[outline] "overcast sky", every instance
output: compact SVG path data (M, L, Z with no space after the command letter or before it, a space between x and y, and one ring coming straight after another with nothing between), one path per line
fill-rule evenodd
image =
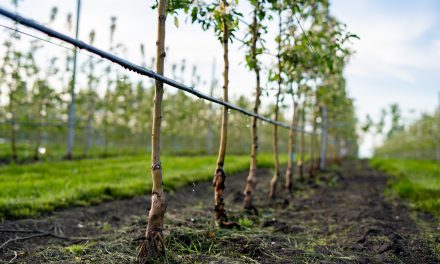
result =
M363 121L367 113L377 118L381 109L392 103L399 103L407 120L416 118L423 112L432 112L439 103L440 81L440 1L432 0L420 0L416 1L406 0L332 0L331 12L341 21L347 24L348 30L357 34L362 38L354 43L355 54L345 72L349 93L355 100L357 115ZM153 0L83 0L80 27L80 39L87 40L90 30L94 29L98 32L95 45L103 49L108 49L110 16L118 17L115 39L127 45L127 53L121 56L141 64L139 46L142 42L146 47L147 56L154 57L155 44L156 12L150 9ZM211 32L203 32L199 26L185 23L185 16L180 16L180 25L177 29L173 24L173 20L169 19L167 25L167 45L169 49L167 56L167 65L186 59L189 73L193 65L197 65L199 72L204 78L206 82L210 83L213 59L217 61L216 77L221 78L221 45ZM51 7L59 6L59 17L53 28L68 33L65 27L66 13L75 11L76 0L41 0L37 1L25 0L20 4L19 13L41 22L47 22ZM244 51L238 42L231 47L231 91L234 96L243 95L250 96L254 88L254 77L244 66ZM366 136L361 147L361 155L371 154L372 137ZM239 6L247 21L251 19L249 6L242 0ZM274 24L269 24L268 47L274 48L273 38L275 31ZM0 6L12 9L11 0L0 0ZM46 46L45 53L62 52L60 48ZM0 18L0 25L13 25L8 19ZM267 55L264 62L269 66L273 59ZM208 93L209 84L197 88ZM265 99L266 104L274 98L270 97ZM38 33L22 27L23 31ZM220 96L220 86L216 94ZM184 82L189 83L189 76ZM0 32L0 38L5 34Z

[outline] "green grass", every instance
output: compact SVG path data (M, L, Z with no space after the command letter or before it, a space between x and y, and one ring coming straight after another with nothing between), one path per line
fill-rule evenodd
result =
M418 209L429 212L438 217L440 217L440 164L430 161L391 159L382 159L376 158L371 160L371 164L375 167L394 177L390 182L393 190L400 196L410 201L412 205Z
M108 147L106 152L104 152L104 147L93 146L88 150L87 157L90 158L112 157L128 155L141 155L147 152L146 148L143 146L125 146L127 147L113 145ZM39 161L58 161L62 160L66 153L66 144L54 144L45 145L45 154L39 154ZM28 163L33 161L35 146L26 142L19 142L16 146L18 163ZM11 162L12 151L9 142L0 142L0 161L4 161ZM83 145L77 144L73 150L73 156L77 158L84 157Z
M71 253L75 255L80 255L85 253L87 249L89 249L95 243L91 242L88 242L84 244L75 244L65 247L66 250Z
M0 218L13 218L34 216L57 209L71 206L96 204L107 200L130 197L149 193L151 189L150 160L149 156L126 156L103 159L93 159L73 161L44 162L25 165L16 165L0 166ZM164 177L164 188L169 191L191 183L199 181L210 180L214 172L216 156L162 156L162 162ZM249 155L228 155L225 164L226 173L231 174L249 169ZM260 167L271 167L273 162L272 154L263 154L258 157ZM287 155L280 155L281 161L287 161Z

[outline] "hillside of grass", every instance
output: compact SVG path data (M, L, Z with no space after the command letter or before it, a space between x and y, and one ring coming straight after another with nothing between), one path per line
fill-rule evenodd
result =
M72 206L96 204L101 202L118 198L125 198L149 193L151 189L150 162L150 157L144 155L140 156L130 156L101 159L92 159L72 161L44 162L25 165L16 165L0 166L0 218L13 218L34 216L57 209ZM210 180L215 168L216 156L162 156L162 162L164 173L164 186L167 191L173 190L190 183L199 181ZM249 155L231 155L226 158L225 167L228 175L249 169ZM258 157L259 167L272 167L273 157L269 154L263 154ZM288 160L286 155L280 155L282 163Z
M430 161L396 159L385 159L375 158L370 161L372 165L382 171L392 176L391 185L393 191L401 197L407 199L411 205L418 209L429 212L438 217L440 217L440 164Z

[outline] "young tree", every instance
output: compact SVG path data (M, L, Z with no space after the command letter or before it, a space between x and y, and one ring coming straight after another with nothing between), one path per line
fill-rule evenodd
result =
M155 85L155 90L153 111L152 140L151 139L152 148L151 157L152 185L151 207L148 218L148 223L145 237L145 241L141 244L138 255L138 263L147 263L152 258L165 255L165 246L162 232L164 221L164 216L167 206L167 200L163 188L162 167L160 157L160 133L162 117L163 82L156 80ZM165 55L165 34L167 10L167 0L158 0L158 22L157 31L156 54L156 72L163 75L164 71Z
M15 86L11 80L10 81L8 77L12 71L13 66L11 61L13 58L13 50L12 43L11 39L6 39L3 44L6 50L4 54L3 61L1 69L2 75L2 80L5 85L6 89L7 99L8 97L8 103L6 108L7 112L5 116L10 127L9 135L10 139L11 155L10 159L14 162L18 161L17 160L16 133L15 128L16 116L14 100Z
M3 60L3 64L1 68L3 79L8 90L7 95L8 101L6 118L8 119L10 128L9 132L10 136L11 158L12 162L17 162L18 158L17 151L17 131L19 126L17 123L17 112L16 108L20 105L20 100L26 93L26 85L22 77L21 66L23 63L23 54L16 48L15 44L19 41L20 37L18 33L12 31L7 39L6 38L3 44L5 50ZM12 2L16 11L18 10L19 0L13 0Z
M296 135L298 120L298 104L292 91L293 110L291 122L291 128L289 131L288 155L288 161L286 169L285 180L285 186L284 184L285 192L285 201L286 203L290 202L293 183L292 185L294 170L295 172L295 153L297 134Z
M279 22L278 27L279 33L276 39L278 43L277 61L278 71L276 78L278 86L277 90L275 106L274 113L274 120L278 122L279 114L279 110L280 98L282 95L282 84L283 82L282 77L283 65L281 55L283 29L282 18L282 14L284 7L283 2L278 2L274 4L274 9L278 12ZM275 198L277 186L278 179L280 175L280 168L278 144L278 126L274 124L273 129L273 141L274 163L274 174L270 182L269 191L269 198Z
M70 99L68 119L68 137L67 152L65 156L66 159L72 159L73 157L74 140L75 132L75 98L76 94L75 89L76 79L77 57L77 49L75 46L74 50L73 61L73 65L72 78L70 84ZM79 28L79 20L80 16L81 0L77 0L76 24L75 37L78 40Z
M53 57L48 60L48 65L42 76L37 77L32 88L32 105L36 106L33 112L37 115L35 119L37 123L35 127L35 141L33 159L35 161L39 160L42 135L45 129L48 112L55 107L56 101L60 101L58 94L50 84L49 80L58 73L57 62L58 61L57 57ZM34 74L37 75L39 71L34 56L39 47L32 44L27 56L31 68L34 68ZM58 11L58 7L52 7L49 20L49 25L55 21Z
M303 86L301 94L303 95L303 100L302 107L300 111L301 127L300 126L301 131L300 136L300 158L298 166L298 173L300 180L304 180L304 172L305 152L305 129L306 117L305 119L306 114L307 94L307 88Z
M100 78L95 75L95 68L96 66L93 58L89 58L88 64L87 85L88 86L86 94L87 94L87 106L86 125L86 129L85 142L84 147L83 154L86 158L89 154L90 148L92 147L93 141L93 130L95 114L95 106L98 99L97 88L98 87ZM89 35L90 44L93 44L95 37L95 32L96 31L92 30Z
M155 89L153 109L153 120L151 138L151 160L152 186L151 207L149 212L147 230L146 228L145 239L140 246L137 258L138 263L148 263L153 259L161 257L165 254L165 245L163 235L164 216L167 206L167 201L163 187L162 166L160 156L160 143L162 115L162 100L164 92L164 86L163 81L155 80ZM171 1L168 7L168 0L158 0L156 7L158 11L157 37L156 46L156 73L164 75L164 68L166 52L165 51L165 39L166 21L167 13L174 12L178 9L187 7L187 3Z
M110 139L110 115L114 106L111 104L112 96L112 90L113 84L117 82L110 76L114 75L113 69L109 63L104 69L104 74L107 76L105 89L104 96L100 106L103 111L102 123L104 147L103 153L104 157L108 155L108 147ZM110 19L110 29L109 44L109 48L110 52L115 52L114 38L116 26L117 17L113 16Z
M403 125L401 125L401 111L399 105L396 103L390 104L390 109L389 111L391 119L391 127L387 134L388 139L389 138L393 136L396 133L403 130Z
M213 180L215 203L215 217L217 221L221 221L221 223L228 221L226 213L223 195L224 194L226 174L224 170L224 164L226 152L228 120L228 111L227 107L223 107L222 115L221 128L220 143L217 161L217 166ZM220 22L217 26L216 31L222 31L222 43L223 47L224 69L223 78L224 76L223 85L223 99L226 103L228 101L229 75L229 43L232 18L227 12L230 4L226 0L222 0L220 4L220 13L216 13L220 18Z
M228 103L229 75L229 41L234 38L234 33L238 27L238 16L242 15L235 10L233 1L223 0L218 0L208 4L197 3L191 10L192 22L199 22L204 30L213 27L216 35L222 44L223 50L224 71L223 76L223 100ZM215 219L220 226L233 226L235 223L228 222L223 195L224 194L226 174L224 168L227 141L228 123L228 109L224 105L222 112L220 142L216 168L213 181L215 209ZM236 0L235 5L239 2Z
M27 89L26 84L22 77L21 67L25 63L22 52L13 50L11 58L13 64L10 65L11 69L11 75L12 79L9 85L9 89L8 100L9 100L8 107L10 126L11 153L11 158L13 162L18 162L17 147L17 133L19 129L19 124L17 124L18 114L17 109L21 104L27 93Z
M245 43L250 47L249 54L246 55L246 62L249 69L254 71L256 79L256 83L255 98L253 110L255 114L258 114L260 105L261 90L260 81L260 63L258 60L258 55L262 54L264 48L258 48L257 45L261 35L260 30L262 22L266 15L265 5L266 0L254 0L250 1L254 8L253 15L253 21L250 27L251 35L251 39ZM253 195L255 191L257 162L258 146L258 119L252 116L251 135L252 139L250 167L246 185L244 192L244 208L248 210L253 209L256 213L256 210L252 203Z
M300 91L299 87L305 77L304 73L308 67L310 60L306 49L304 41L301 37L302 32L300 32L299 27L295 20L296 14L307 10L304 2L302 6L295 2L286 2L288 13L288 17L285 22L286 32L282 41L282 58L284 62L284 68L290 88L286 91L291 95L293 108L291 120L291 128L289 132L288 155L288 162L286 168L284 190L285 188L285 203L289 203L291 197L291 193L293 185L293 178L296 168L296 163L295 159L296 155L297 134L299 129L298 125L299 121L299 105L298 100L300 96Z
M309 161L310 159L309 170L309 177L312 178L312 177L317 176L315 174L317 167L317 160L319 160L315 157L317 145L317 119L319 111L317 98L315 98L315 102L311 102L311 107L312 127L312 132L310 136L310 154Z
M87 157L93 141L93 125L95 117L95 109L96 103L98 99L97 88L99 84L100 80L95 73L96 63L93 57L91 57L84 63L84 70L87 75L87 88L85 93L86 107L86 128L84 140L83 156ZM93 45L95 38L95 32L93 29L89 34L89 44Z
M34 151L33 158L35 161L39 160L40 151L42 135L44 132L47 121L48 116L50 111L53 110L58 102L61 101L57 92L53 88L48 81L51 75L56 75L58 71L56 66L57 58L53 57L49 62L46 72L41 79L40 77L34 82L32 90L33 90L33 96L32 101L36 108L35 112L37 116L35 120L37 121L35 131L36 134L35 139Z

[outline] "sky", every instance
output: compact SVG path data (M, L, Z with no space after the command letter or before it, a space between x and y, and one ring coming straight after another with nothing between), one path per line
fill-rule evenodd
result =
M381 110L396 102L400 105L406 122L411 122L423 113L432 112L439 105L440 81L440 1L434 0L355 0L331 0L331 12L342 22L346 24L349 31L357 34L361 39L353 42L353 48L356 52L345 70L349 95L354 98L358 119L362 122L367 114L377 119ZM110 16L117 16L116 42L123 42L128 51L118 54L126 59L141 64L139 44L144 43L147 57L155 57L156 19L156 11L151 10L152 0L82 0L79 38L88 42L88 34L93 28L97 33L95 46L108 51ZM185 15L179 15L179 27L174 26L173 19L167 20L167 48L166 75L171 76L171 65L186 60L189 74L193 65L197 66L198 71L204 82L197 89L208 93L213 73L213 61L216 61L215 78L221 79L222 56L221 45L211 31L205 32L201 30L200 26L187 23ZM76 0L25 0L20 3L18 13L42 23L47 23L51 7L55 6L59 7L59 15L52 28L73 36L72 32L67 31L65 24L67 12L75 13ZM254 76L244 67L244 49L238 41L231 45L230 64L230 87L232 96L236 98L240 95L251 96L255 85ZM373 146L380 144L380 137L369 135L362 135L360 156L371 156ZM268 25L267 46L275 53L274 37L276 33L275 20ZM250 9L246 1L242 0L239 9L244 15L245 20L251 21ZM56 52L65 52L62 48L46 45L43 54L47 56ZM12 9L11 0L0 0L0 7ZM268 67L274 63L274 58L266 55L263 60ZM0 25L13 25L8 19L0 17ZM271 93L262 103L269 104L274 97ZM21 30L40 36L38 32L22 27ZM219 85L215 90L214 95L221 96L221 89ZM191 83L188 75L182 82ZM243 37L245 32L239 32L236 36ZM80 54L80 59L85 60L86 56ZM6 34L2 31L0 38Z

